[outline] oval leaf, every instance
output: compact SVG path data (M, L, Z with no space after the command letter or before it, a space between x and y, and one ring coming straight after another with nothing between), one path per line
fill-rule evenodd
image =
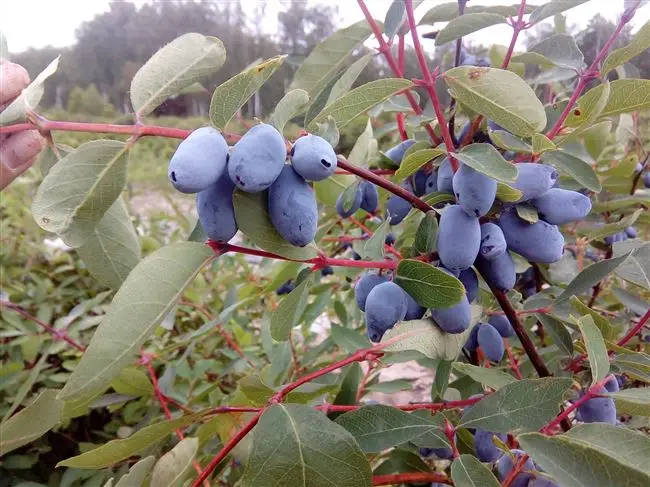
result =
M575 41L573 36L562 34L558 34L547 37L527 50L529 52L513 57L513 61L518 62L542 64L548 64L563 68L578 70L584 66L584 57Z
M377 453L394 446L410 441L420 447L431 448L449 448L449 442L444 433L444 419L441 415L429 417L406 413L398 409L383 405L369 405L354 411L347 412L336 419L336 423L342 426L353 435L364 453Z
M143 428L125 439L113 440L103 445L74 457L69 458L58 463L57 467L66 466L71 468L88 469L99 469L109 467L129 457L139 455L158 442L167 437L176 430L194 422L201 418L202 414L190 414L174 420L161 422Z
M339 487L371 487L371 472L369 463L352 435L342 427L331 421L323 414L307 406L292 404L277 404L268 408L253 431L250 452L241 482L242 487L252 487L264 485L335 485Z
M542 157L542 162L549 164L566 173L586 188L596 192L601 192L602 186L595 172L590 164L568 153L559 150L545 152Z
M468 376L474 380L491 388L496 390L511 383L516 381L516 378L495 368L488 368L471 365L466 363L457 362L453 364L453 368L459 372Z
M435 6L425 13L418 25L431 25L437 22L447 22L452 20L458 16L458 2L448 2ZM499 14L506 17L516 16L518 12L520 4L506 6L487 6L483 5L465 6L464 14L484 13L483 12ZM529 13L533 11L534 6L526 5L524 12Z
M554 418L558 413L565 394L571 388L572 378L544 378L542 379L527 379L514 382L503 387L494 393L489 395L474 405L462 415L459 426L467 428L479 428L496 433L506 433L514 431L533 431L539 429Z
M129 472L121 477L115 487L141 487L145 479L151 470L156 460L154 456L149 456L139 461L129 469Z
M152 486L168 487L180 487L183 481L192 465L192 461L196 455L199 445L199 440L196 438L186 438L181 441L170 451L161 457L156 464L152 472L151 483Z
M307 105L310 99L309 94L304 90L297 89L288 92L278 103L273 114L270 118L269 123L275 127L281 134L285 126L294 116L302 111Z
M451 467L451 476L455 487L499 487L500 485L498 481L487 466L482 463L475 457L471 455L464 454L454 460Z
M650 416L650 387L643 387L641 388L636 388L626 389L616 393L609 394L609 396L614 398L616 405L617 411L621 413L637 416Z
M57 163L49 172L39 187L32 205L32 213L37 224L44 230L58 234L65 243L73 247L80 247L91 233L106 212L120 195L125 184L128 156L127 145L122 142L111 140L95 140L82 145Z
M398 179L402 179L407 177L414 173L428 162L445 153L445 149L435 148L428 148L419 150L406 154L395 174Z
M369 82L350 91L325 107L314 119L310 124L310 130L314 130L317 123L323 123L331 116L336 122L338 128L342 127L377 104L385 101L398 92L402 91L414 85L411 81L399 78L387 78Z
M607 117L623 113L629 113L644 110L650 108L650 99L647 95L650 90L650 80L646 79L620 79L610 83L610 95L607 103L600 115L600 118Z
M181 242L164 247L149 255L137 265L129 275L113 299L110 309L97 329L86 352L68 380L60 395L61 399L79 399L103 391L120 372L127 365L134 359L140 348L159 324L200 270L214 255L212 249L204 244L189 242Z
M188 33L177 38L157 51L138 71L133 78L130 89L132 106L137 116L145 116L149 114L165 100L208 75L217 71L224 64L226 57L226 51L220 39L195 33Z
M546 125L546 114L542 104L528 84L513 72L494 68L466 67L457 67L445 72L444 77L454 97L463 104L480 114L492 120L514 134L525 137L531 137L534 133L542 131Z
M256 245L263 249L293 260L305 260L318 256L318 251L313 243L303 247L295 247L281 237L271 222L267 207L267 192L252 194L237 190L233 195L233 202L237 224L240 230Z
M369 53L359 59L348 68L336 81L331 88L327 101L325 105L329 104L336 100L348 92L363 70L368 64L375 54Z
M609 359L606 346L602 335L599 329L590 315L587 315L580 318L577 322L585 344L591 370L592 380L592 385L604 379L609 372Z
M650 48L650 22L646 22L633 37L628 45L613 51L607 56L600 71L603 76L613 69L624 64L633 58L641 54Z
M123 200L119 197L107 211L77 252L87 266L90 273L102 284L113 289L118 289L131 271L141 259L140 243Z
M0 424L0 456L4 456L5 454L31 442L40 437L56 425L60 420L63 409L64 403L57 398L58 390L46 389L30 404L15 415Z
M466 146L459 153L455 153L454 157L479 172L498 181L501 181L506 183L515 181L518 174L518 169L515 165L505 160L502 156L491 144L485 143L479 143Z
M451 20L436 36L435 45L440 46L472 33L496 24L506 23L507 18L500 14L483 12L484 13L466 13Z
M615 270L621 264L625 261L629 253L616 258L608 259L597 262L583 269L569 284L556 299L555 304L557 305L567 301L574 295L578 295L590 291L595 284Z
M213 125L223 131L232 118L237 112L248 100L269 78L283 63L287 56L276 56L254 66L248 68L217 87L213 93L211 101L209 115Z
M535 8L529 19L529 24L535 24L549 17L589 1L590 0L552 0Z
M308 92L314 98L327 84L346 64L351 53L365 41L372 32L371 27L363 20L337 31L317 45L302 63L294 76L290 89L302 89Z
M447 308L457 304L465 293L464 287L458 279L431 265L418 260L404 259L398 265L395 276L394 281L415 299L421 306L429 308Z
M278 341L285 341L289 339L292 328L296 325L306 306L310 287L313 280L314 273L312 272L282 300L277 308L271 314L270 326L271 336Z

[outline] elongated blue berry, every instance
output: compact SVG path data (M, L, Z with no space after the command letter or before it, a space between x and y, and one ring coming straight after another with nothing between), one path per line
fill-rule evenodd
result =
M467 215L459 205L449 205L443 212L440 219L437 237L437 248L441 262L448 270L457 271L469 268L475 260L479 252L481 236L480 225L478 219Z
M452 182L453 190L458 203L468 215L476 217L482 216L488 213L494 202L496 195L497 181L479 172L465 164L460 164L458 171L453 175Z
M462 283L465 288L466 294L469 302L471 303L477 298L479 289L479 283L476 274L472 268L469 268L464 270L459 274L458 278Z
M280 175L271 186L268 193L268 208L271 221L280 235L292 245L301 247L306 245L314 239L318 225L318 210L314 192L307 182L289 165L285 165Z
M487 283L498 290L503 292L507 292L515 286L516 280L516 273L515 264L510 253L507 251L490 260L487 260L480 256L475 260L475 265Z
M455 334L461 333L467 329L471 323L471 307L469 302L467 296L463 296L460 302L448 308L431 309L431 315L435 322L436 322L440 329L448 333Z
M360 189L362 194L362 198L360 206L363 209L368 212L373 213L377 210L379 198L379 194L376 186L373 183L363 180L360 185Z
M540 218L553 225L560 225L571 222L581 220L587 216L591 210L592 206L591 201L588 197L578 192L557 188L553 188L537 198L531 200L531 204L537 209Z
M327 140L319 136L308 134L297 139L291 151L291 158L293 167L296 172L305 179L311 181L320 181L328 177L333 174L337 166L337 159L334 150Z
M386 151L385 155L392 160L395 164L400 164L403 158L405 153L412 145L417 142L413 139L409 139L402 142Z
M385 333L394 326L398 321L403 320L406 314L408 305L403 289L393 282L386 282L378 285L373 288L368 295L365 305L365 317L368 337L373 342L379 342Z
M286 148L284 138L273 126L261 123L251 128L234 146L228 164L228 172L232 181L242 190L251 193L256 193L269 188L282 172L286 155Z
M504 443L507 439L507 435L503 434L496 434L485 430L477 429L474 435L474 448L478 458L482 462L492 463L498 460L503 453L493 442L493 436L497 437Z
M499 226L493 223L488 222L481 225L481 244L479 254L479 256L485 259L490 260L506 252L507 247L505 238L503 232Z
M379 275L373 272L369 271L361 276L355 287L355 300L360 310L365 311L365 304L369 293L375 286L388 281L388 280L385 274Z
M386 214L390 217L390 225L397 225L406 217L412 208L410 203L406 200L394 194L389 197ZM412 192L412 187L408 181L404 181L401 186L411 192Z
M564 238L557 227L540 220L532 224L520 218L515 211L505 211L500 217L499 224L504 234L508 248L522 256L530 262L547 263L552 263L561 259L563 252Z
M586 423L601 422L603 423L616 424L617 420L617 413L614 401L612 397L595 397L588 400L578 407L578 419ZM608 392L606 388L602 387L596 392L600 394L605 394Z
M513 449L509 452L514 456L514 460L509 454L503 454L497 463L497 470L499 478L501 481L505 480L513 469L515 463L518 463L519 459L527 452L517 449ZM529 458L525 461L523 469L518 473L510 484L511 487L527 487L528 483L533 476L533 474L527 472L536 470L535 466L532 460Z
M477 337L479 328L481 324L482 323L478 323L477 325L473 327L467 340L464 346L467 350L472 351L474 351L479 347Z
M211 239L217 241L227 242L237 233L238 227L235 218L232 196L235 187L225 171L218 180L205 189L196 194L196 205L200 222L207 236Z
M420 306L414 298L408 293L405 290L404 292L406 296L407 304L407 310L404 320L417 320L422 318L426 311L426 308Z
M228 145L220 132L212 127L203 127L193 131L186 139L181 142L171 159L168 170L168 177L174 188L183 193L196 193L205 189L216 183L226 169L229 151Z
M449 193L453 193L453 177L454 175L449 158L445 158L441 164L437 172L437 191L442 192Z
M341 218L347 218L354 214L361 206L363 199L363 193L360 186L356 190L351 206L347 207L344 206L344 196L345 192L341 193L338 197L336 203L336 208L337 212Z
M497 330L493 326L488 323L480 326L477 335L477 341L483 352L491 361L498 362L502 359L505 349L503 339Z
M502 337L506 338L514 336L515 332L507 317L504 315L491 315L488 320L488 323L492 325L499 333Z
M512 186L521 191L523 194L519 201L521 202L540 197L554 186L559 176L558 172L551 166L543 164L533 163L518 163L516 166L518 170L518 175L516 181Z

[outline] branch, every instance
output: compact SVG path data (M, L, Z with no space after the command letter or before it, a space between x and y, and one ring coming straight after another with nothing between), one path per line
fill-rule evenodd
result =
M338 161L338 166L341 167L349 172L375 184L400 197L406 200L414 207L426 213L427 212L433 209L433 208L416 196L400 186L386 179L376 175L367 169L356 166L349 163L339 156Z
M414 472L408 473L382 475L377 475L372 477L372 486L391 485L398 485L407 484L436 482L451 485L453 484L445 474L432 472Z
M567 118L572 111L575 104L585 88L588 81L601 75L600 70L600 63L605 57L622 31L626 24L632 19L637 8L638 8L642 0L637 0L636 4L628 9L619 21L615 30L598 54L590 66L584 71L580 75L578 83L567 104L560 116L546 135L551 140L560 133Z
M82 352L86 351L86 347L71 339L64 330L59 330L46 323L32 315L24 308L16 304L4 300L0 300L0 306L10 309L40 326L52 335L54 339L59 339L64 341L78 350Z
M543 360L537 351L535 346L526 332L518 318L516 311L513 308L506 295L501 291L490 285L491 290L512 326L516 333L526 353L537 373L541 377L547 377L551 375Z
M405 40L403 34L399 34L398 39L398 61L400 72L404 73L405 61ZM397 112L396 117L396 121L398 129L399 134L402 141L408 140L408 136L405 123L405 117L403 112Z
M404 0L405 9L406 11L408 24L410 29L419 66L422 72L425 86L430 97L448 154L452 168L454 172L458 169L458 162L453 156L455 149L451 135L438 97L435 88L435 82L428 68L426 58L424 54L416 28L416 24L414 16L412 0Z
M365 3L365 0L357 0L358 3L368 23L372 30L375 37L379 44L379 50L385 58L394 75L399 78L404 78L403 73L399 66L392 55L390 47L385 40L381 31L375 20L370 13ZM417 101L410 90L406 90L404 93L413 111L418 115L422 115L422 110ZM440 144L440 139L435 133L430 124L426 124L425 128L434 145Z

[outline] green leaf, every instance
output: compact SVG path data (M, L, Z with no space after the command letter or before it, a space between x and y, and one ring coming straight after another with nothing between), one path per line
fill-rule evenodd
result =
M294 76L290 89L303 89L309 93L312 98L317 95L327 84L346 64L352 52L364 42L372 32L371 27L363 20L337 31L317 45L303 62Z
M616 404L617 412L637 416L650 416L650 387L644 387L642 388L627 389L614 393L610 393L609 396L613 397Z
M564 125L568 127L578 127L563 139L574 137L578 134L582 133L587 129L591 128L604 109L608 101L611 90L611 83L604 83L595 87L590 90L577 100L576 106L567 118Z
M206 245L192 242L180 242L164 247L149 255L136 266L126 279L113 299L110 309L95 332L88 348L60 394L60 398L65 400L78 399L104 390L126 365L132 361L142 346L205 264L215 256L212 249Z
M464 454L454 460L451 467L451 476L454 483L455 487L499 487L499 482L487 466L482 463L475 457L471 455Z
M563 68L578 70L584 67L584 57L575 41L573 36L564 34L557 34L548 37L533 46L529 48L527 53L521 54L513 57L513 61L520 62L538 64L548 64Z
M506 184L497 181L497 189L496 198L504 202L516 202L520 200L523 195L522 192Z
M125 439L114 440L77 456L69 458L58 463L57 467L66 466L71 468L88 469L99 469L108 467L132 456L137 456L145 452L153 445L166 438L177 429L193 423L200 419L203 414L191 414L169 421L165 421L144 427Z
M515 135L526 137L530 137L535 133L542 131L546 125L546 114L543 106L534 92L524 80L512 72L494 68L481 68L464 66L451 69L444 74L444 78L455 98L464 105L498 124Z
M384 256L385 239L388 233L389 228L389 220L387 219L375 230L372 236L363 242L360 254L363 258L367 258L371 260L382 260Z
M539 219L537 211L533 206L525 203L516 205L516 210L519 217L524 220L530 223L536 223Z
M459 153L453 154L458 160L479 172L487 176L502 182L513 182L517 179L518 171L516 165L506 161L498 151L491 144L485 143L476 143L464 147Z
M644 211L642 207L632 214L628 215L617 222L605 224L605 225L597 227L595 229L582 232L579 231L578 234L587 236L591 240L595 240L625 230L625 228L634 224L639 217Z
M496 390L516 381L514 377L499 370L494 368L490 368L480 367L465 363L455 362L452 367L459 372L468 376L474 380L491 388Z
M457 2L449 2L435 6L424 14L418 25L431 25L438 22L448 22L458 17L458 6ZM464 14L489 13L498 14L505 17L517 16L520 4L513 5L507 6L486 6L482 5L470 6L465 6ZM526 5L524 12L529 14L535 7Z
M16 98L5 108L0 113L0 126L20 121L26 121L27 111L32 111L37 109L45 89L44 82L56 72L60 56L58 56L25 88L22 91L20 95Z
M428 162L445 153L444 149L438 148L427 148L406 154L395 174L398 179L403 179L414 173Z
M603 76L613 69L624 64L633 58L643 53L650 48L650 22L646 22L635 34L627 45L621 48L615 50L610 53L605 60L600 71Z
M322 123L317 123L314 132L317 135L325 139L332 147L336 147L338 145L340 138L340 133L337 127L335 119L331 116L328 116L327 121Z
M249 487L267 485L307 485L315 487L333 485L340 487L371 487L371 474L370 465L352 435L342 427L331 421L322 413L314 410L310 407L292 404L276 404L267 409L253 431L250 451L241 482L242 487Z
M139 461L129 469L129 472L121 477L115 487L141 487L145 479L151 470L156 460L154 456L149 456Z
M33 385L35 384L44 365L49 356L50 349L48 346L41 354L41 356L31 369L26 380L20 387L13 398L13 402L2 418L2 423L6 422L9 417L15 412L17 408L21 406L23 401L27 395L32 389Z
M458 16L451 20L436 36L435 45L440 46L472 33L497 24L506 23L506 17L500 14L483 12L484 13L466 13L462 16Z
M65 243L73 247L81 246L107 211L119 196L125 186L128 155L127 145L122 142L111 140L95 140L84 144L56 164L47 175L39 187L32 205L32 213L37 224L44 230L58 234Z
M288 92L284 96L278 103L269 121L280 133L282 133L286 124L299 113L301 113L307 106L310 100L309 94L305 90L296 89Z
M566 173L586 188L598 193L602 190L601 184L596 174L591 165L581 159L559 149L558 151L548 151L543 154L541 159L543 163L549 164Z
M436 251L436 240L438 228L438 224L435 211L428 211L418 226L415 237L414 248L421 254L427 254Z
M374 106L387 100L396 93L404 90L414 85L411 81L399 78L386 78L369 82L350 91L325 107L312 121L309 126L312 130L319 122L321 123L327 120L329 116L333 117L339 129Z
M283 63L287 56L275 56L245 70L218 86L213 93L209 113L210 119L213 125L221 130L225 130L226 126L237 112L248 100L269 78Z
M405 333L409 335L384 349L388 351L394 351L415 350L432 359L438 359L451 361L456 360L470 333L471 327L459 334L452 334L443 332L432 319L417 320L400 322L387 332L382 339L382 344ZM472 323L477 323L479 315L479 308L475 306L472 309Z
M563 322L552 317L546 314L535 314L536 318L542 323L548 332L556 346L566 355L573 356L573 340L567 328Z
M581 316L590 315L602 335L604 339L611 339L615 338L615 333L611 324L607 319L587 306L579 299L575 296L572 296L569 300L574 309L576 309Z
M631 250L629 257L614 271L617 275L625 280L650 291L650 242L640 242L638 246L632 247L633 241L618 242L613 245L613 256L617 257Z
M444 420L441 416L427 417L407 413L395 408L383 405L369 405L354 411L348 412L338 417L336 422L350 432L358 442L363 452L368 453L377 453L397 445L410 441L419 447L436 448L444 448L449 447L449 443L444 433Z
M596 325L591 315L585 315L578 320L577 323L582 335L586 348L591 370L592 380L592 385L604 379L609 372L609 358L603 337L599 329Z
M297 325L300 317L306 306L310 288L315 274L311 272L306 279L305 279L282 300L277 308L271 313L270 326L271 336L278 341L285 341L289 339L293 327Z
M400 261L396 270L394 281L414 298L417 303L424 307L431 308L447 308L457 304L465 293L464 287L458 279L431 265L418 260L406 259Z
M352 64L336 81L333 85L329 94L329 96L325 105L328 105L342 96L349 91L354 83L370 61L374 55L372 52L363 56Z
M558 150L555 144L543 134L534 134L532 140L533 152L540 154L550 150Z
M106 212L82 245L76 251L87 266L89 271L101 284L114 289L118 289L131 271L141 259L140 243L123 200L119 197Z
M505 386L481 400L464 413L458 426L468 428L479 428L496 433L506 433L515 431L533 431L539 429L556 416L565 395L572 385L572 378L543 378L541 379L526 379L514 382Z
M572 8L590 0L553 0L541 5L534 10L530 16L529 21L530 24L536 24L543 20L556 14Z
M49 143L40 153L35 164L40 170L44 178L47 175L53 166L62 158L74 151L74 148L63 144L56 144L56 147L59 153L59 157L54 153Z
M140 369L133 366L124 368L118 377L111 382L111 386L117 393L135 397L152 395L154 391L148 375Z
M610 82L610 95L607 103L600 115L600 118L607 117L623 113L629 113L644 110L650 108L650 97L647 95L650 90L650 80L646 79L621 79Z
M615 258L603 260L595 263L583 269L569 284L556 299L555 304L558 305L569 300L574 295L578 295L590 291L594 285L612 272L627 258L629 254Z
M63 409L63 402L57 398L58 390L46 389L36 397L33 402L16 414L0 424L0 457L12 451L37 439L55 426L60 420Z
M501 130L492 131L490 130L489 132L491 140L500 148L509 151L528 153L534 153L532 146L513 135L509 132Z
M233 195L233 202L236 220L239 228L253 243L261 248L289 259L302 260L307 260L318 255L317 249L313 243L303 247L295 247L281 237L271 222L267 207L267 191L253 194L236 190Z
M226 51L220 39L195 33L188 33L177 38L157 51L138 71L133 78L130 87L131 102L136 115L141 117L149 114L165 100L220 69L226 58Z
M151 486L172 487L180 487L192 466L192 462L198 450L199 444L198 438L184 438L175 447L160 458L153 469L151 481Z
M519 436L520 445L531 457L563 487L619 487L623 484L627 487L646 487L650 481L647 459L650 452L650 442L645 435L626 429L602 423L594 423L575 426L567 434L549 437L538 433L531 433Z
M361 349L368 348L372 345L367 339L360 334L358 330L354 330L340 326L332 322L330 335L334 343L339 347L351 353L353 353Z

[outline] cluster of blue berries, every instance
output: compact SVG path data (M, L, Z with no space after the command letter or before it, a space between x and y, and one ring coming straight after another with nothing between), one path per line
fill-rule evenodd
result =
M302 247L311 242L315 236L318 224L318 209L314 193L308 181L320 181L333 174L337 166L336 154L330 144L323 138L313 135L305 135L296 141L290 152L291 164L286 164L287 154L284 137L273 126L261 123L253 127L230 149L222 134L213 127L205 127L195 130L181 143L170 161L168 176L171 183L180 192L197 194L196 200L200 223L211 240L228 242L238 231L232 198L235 188L248 193L257 193L268 190L268 209L271 220L278 233L292 245Z

